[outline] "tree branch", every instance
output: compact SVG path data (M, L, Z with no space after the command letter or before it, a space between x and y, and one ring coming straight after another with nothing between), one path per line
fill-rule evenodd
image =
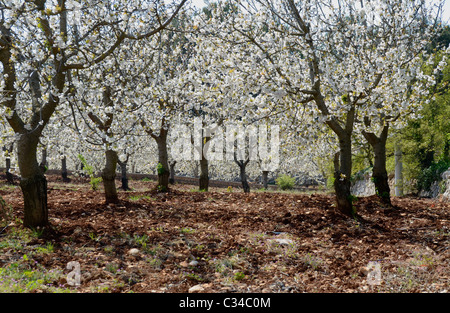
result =
M148 38L165 29L172 21L181 9L183 5L188 1L186 0L182 0L173 13L165 22L161 24L156 28L147 33L135 36L127 33L123 31L121 31L113 45L106 51L98 57L88 64L76 63L72 64L68 64L63 67L63 70L76 69L84 69L89 67L102 61L114 52L116 48L120 46L125 39L135 40L139 40L143 39Z

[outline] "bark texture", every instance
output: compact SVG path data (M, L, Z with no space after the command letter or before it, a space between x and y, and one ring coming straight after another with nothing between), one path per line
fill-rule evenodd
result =
M170 173L168 159L167 138L168 130L161 127L159 136L154 137L157 143L158 151L158 189L162 191L166 191L169 186L169 179Z
M200 170L199 185L199 189L204 191L208 191L209 185L208 161L205 157L202 157L201 161L200 159Z
M107 150L105 153L106 161L105 166L102 173L102 178L104 187L105 195L105 199L106 203L118 203L119 200L115 183L116 173L116 168L118 160L118 157L116 152L112 150Z
M370 133L363 131L363 135L372 147L374 152L374 164L373 168L372 179L375 185L376 192L380 199L387 205L391 205L390 194L390 189L388 181L388 176L386 168L386 143L388 134L388 130L389 126L386 125L379 136L377 136L373 133Z
M121 171L121 184L122 182L121 189L125 191L126 191L130 190L128 182L127 173L127 166L128 160L127 160L123 162L118 159L118 163L120 167Z
M21 177L20 185L24 198L24 226L32 228L40 227L44 227L48 225L47 189L47 181L40 166L37 161L36 154L39 135L26 133L21 135L17 143L18 153L18 160Z
M176 161L172 161L170 164L170 175L169 182L170 184L174 184L175 182L175 166L177 162Z

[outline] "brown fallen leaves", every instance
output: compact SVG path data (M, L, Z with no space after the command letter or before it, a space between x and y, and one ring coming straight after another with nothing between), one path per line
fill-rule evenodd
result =
M46 268L65 269L68 262L79 261L81 269L81 286L73 288L80 292L245 292L449 292L450 264L450 205L426 199L393 198L394 208L384 208L375 197L360 198L356 203L358 217L352 220L335 213L333 196L325 194L274 193L255 192L245 194L235 189L231 192L214 188L209 192L188 191L195 186L174 185L168 193L151 192L154 184L140 181L131 181L132 192L119 191L120 203L113 205L105 205L101 191L89 191L89 184L50 182L49 205L50 220L55 232L54 237L38 239L43 243L52 241L53 252L37 259ZM0 195L13 207L16 215L21 218L22 199L18 187L1 190ZM370 271L369 262L378 262L382 281L375 285L367 281ZM2 257L3 265L14 260ZM3 251L4 255L14 255L13 251Z

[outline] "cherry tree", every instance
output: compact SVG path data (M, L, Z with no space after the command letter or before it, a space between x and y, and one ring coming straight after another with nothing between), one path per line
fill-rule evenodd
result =
M0 24L0 61L2 65L1 106L5 111L6 120L16 134L19 166L21 178L20 184L24 197L24 226L31 227L46 226L48 222L47 195L47 183L36 159L36 151L42 132L57 108L65 103L65 98L71 92L71 88L79 88L84 82L75 79L75 73L101 63L127 40L139 40L150 37L165 28L186 2L185 0L173 4L173 9L160 10L161 1L137 1L92 3L88 1L60 0L55 1L38 0L34 1L15 1L2 4Z
M149 40L141 43L143 47L134 49L140 49L139 56L144 59L144 67L134 70L141 74L135 80L136 90L142 90L135 99L137 108L133 113L134 117L140 124L147 135L156 142L158 150L158 160L157 169L159 190L168 190L170 172L168 143L169 133L172 125L180 123L186 115L187 97L189 80L187 80L186 73L189 61L193 53L191 36L194 29L191 24L192 11L188 10L178 15L167 29ZM175 165L172 160L172 172Z
M280 1L269 1L259 0L239 4L245 9L232 20L223 21L224 36L240 46L239 56L251 56L241 68L247 66L254 74L252 78L258 81L264 92L286 96L292 99L288 102L290 112L302 111L311 117L312 127L323 124L333 131L339 144L339 148L334 157L335 171L333 178L338 210L347 215L353 215L350 190L350 180L352 165L352 136L359 113L372 109L374 101L384 89L403 88L406 73L391 78L390 74L398 72L403 73L409 64L414 62L430 38L432 25L424 23L425 19L430 21L436 12L422 1L401 1L393 3L389 1L314 1L296 2L292 0Z
M422 70L424 63L427 59L432 60L426 50L433 35L439 28L439 14L427 16L425 11L430 9L420 5L409 12L408 18L405 22L396 20L403 13L398 4L391 7L385 6L389 13L386 22L389 26L390 32L381 32L377 30L383 26L379 23L375 23L367 37L366 44L370 49L361 49L359 56L366 60L372 60L371 56L374 48L381 51L378 56L376 69L372 66L380 75L380 83L371 90L370 96L357 103L363 108L358 110L358 115L356 127L370 145L374 152L374 156L372 180L374 181L377 193L386 204L390 205L390 192L386 167L386 143L390 128L398 129L404 126L407 117L413 119L417 117L423 102L430 99L429 89L435 82L433 75L425 75ZM378 14L372 14L374 9L371 3L361 2L359 17L355 23L357 25L366 25L368 20L374 20ZM435 74L441 70L437 66ZM392 34L398 34L397 38Z
M209 154L216 156L220 159L215 161L227 161L238 165L242 182L245 190L249 190L246 178L245 168L251 160L250 154L258 155L255 147L250 147L249 139L257 135L258 120L265 119L265 123L269 124L270 114L277 114L266 107L265 103L274 100L269 96L261 93L260 83L252 78L253 73L248 65L252 56L235 45L238 38L234 38L227 27L233 24L239 13L239 7L232 3L222 7L212 4L203 10L202 14L198 15L194 25L197 30L195 40L195 52L189 63L188 78L193 83L189 86L191 91L187 96L191 105L192 116L201 120L200 135L201 141L194 142L200 164L200 189L207 189L208 183L208 172ZM222 143L224 135L227 135L228 148ZM218 154L210 153L217 146ZM238 145L239 140L242 144Z
M388 176L386 168L386 144L390 129L401 129L404 125L407 117L413 119L419 117L418 113L424 101L429 101L430 94L427 92L435 80L430 76L420 77L420 69L423 63L420 58L416 58L415 62L411 62L401 70L401 73L393 73L384 76L389 78L381 85L379 90L374 90L372 99L366 102L367 110L361 111L356 126L358 131L355 135L361 134L372 148L374 155L372 178L377 194L385 204L390 205L390 189L388 181ZM400 74L400 75L406 75L401 78L395 77ZM419 73L418 77L415 73Z

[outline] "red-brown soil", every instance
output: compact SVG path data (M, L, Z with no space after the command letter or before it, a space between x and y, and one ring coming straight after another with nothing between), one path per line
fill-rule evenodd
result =
M354 219L342 216L335 212L333 196L323 193L312 194L261 192L246 194L235 188L231 190L214 188L208 192L195 192L195 186L175 185L166 193L153 192L154 182L130 181L133 191L119 191L120 203L106 206L101 190L92 192L88 183L82 181L62 183L49 176L49 219L54 231L43 238L33 239L29 246L52 242L54 252L33 256L44 267L65 270L68 262L78 261L81 269L81 286L71 288L79 292L188 292L194 285L201 292L448 292L450 288L450 205L439 201L407 197L392 198L393 208L386 208L374 197L360 198L355 204L359 216ZM16 216L21 219L23 200L19 187L0 189L0 195L13 209ZM17 258L13 252L3 251L0 267ZM381 281L374 282L371 275L376 268L373 264L379 264ZM8 233L11 226L3 230L3 236ZM62 277L58 284L68 284ZM133 254L129 253L132 248L139 249Z

